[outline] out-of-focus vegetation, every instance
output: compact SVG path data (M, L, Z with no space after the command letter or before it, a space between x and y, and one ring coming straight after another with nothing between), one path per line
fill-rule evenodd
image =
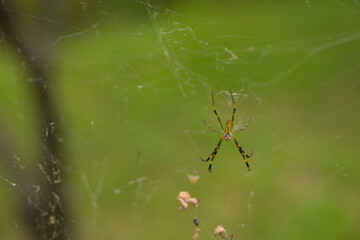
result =
M190 239L194 232L193 217L200 220L200 239L210 239L215 227L220 224L238 239L359 239L360 209L359 201L360 87L360 5L355 1L186 1L152 2L86 1L62 3L57 21L47 14L47 9L57 10L37 2L17 3L23 17L33 24L53 26L56 31L50 32L46 47L51 53L52 61L49 65L53 81L48 88L56 98L61 121L57 124L63 129L62 144L65 150L59 159L68 203L73 215L68 221L73 225L78 239ZM30 81L22 64L18 49L12 49L0 33L0 127L11 143L24 168L37 165L37 155L43 144L36 130L43 127L37 120L36 96L29 92ZM208 131L202 121L204 117L212 128L220 129L212 110L211 90L215 92L215 105L224 124L231 117L232 107L228 89L234 91L237 109L234 127L242 127L252 114L252 121L247 129L236 134L237 139L247 153L254 149L254 155L249 161L251 168L249 173L233 141L223 143L215 159L212 173L207 172L208 164L200 161L199 156L208 157L222 135ZM28 186L11 187L12 177L4 167L0 170L0 239L24 239L27 229L21 215L14 213L19 192ZM201 199L198 210L179 211L176 196L182 190ZM187 174L193 174L196 169L201 178L195 185L190 184Z

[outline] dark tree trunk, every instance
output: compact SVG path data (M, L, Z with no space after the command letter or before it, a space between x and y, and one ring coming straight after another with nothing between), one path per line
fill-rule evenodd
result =
M62 174L59 160L61 151L60 122L58 111L56 111L53 91L48 87L51 83L50 74L51 67L50 58L46 47L46 41L44 35L44 31L36 31L36 26L27 26L12 4L12 1L2 0L0 3L0 27L4 38L15 50L20 52L26 67L30 79L29 83L24 80L24 84L29 84L32 89L34 102L38 107L40 115L38 124L41 131L38 145L41 149L42 155L39 159L38 164L33 170L26 169L26 175L13 172L18 183L20 183L23 190L22 199L22 212L25 216L26 221L32 231L34 239L72 239L72 234L69 230L67 206L65 202L64 189L62 178ZM8 157L12 154L7 153ZM64 163L64 159L60 161Z

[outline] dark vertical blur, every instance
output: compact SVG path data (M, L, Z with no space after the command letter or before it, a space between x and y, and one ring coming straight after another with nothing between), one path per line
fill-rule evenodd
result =
M22 200L20 204L19 211L24 217L32 235L31 239L71 239L73 235L68 222L69 216L66 200L64 196L63 173L60 163L65 164L67 159L61 158L61 124L54 98L55 91L50 87L52 83L51 72L52 72L51 55L47 46L49 43L48 33L52 31L54 35L54 26L50 27L49 24L39 24L26 14L19 10L12 0L4 0L0 2L0 26L4 38L13 49L21 54L30 82L23 78L23 83L28 85L33 94L33 104L37 106L39 113L38 123L40 140L38 147L43 156L39 156L36 166L31 170L27 169L25 175L23 170L19 175L11 168L11 164L6 164L16 180L21 186L25 194L22 194ZM56 4L57 1L44 1L48 3L44 5L48 16L44 17L51 23L56 22L55 18L61 15L56 11L61 8L50 4ZM7 153L5 157L13 156L13 153ZM7 145L7 151L11 151L11 147Z

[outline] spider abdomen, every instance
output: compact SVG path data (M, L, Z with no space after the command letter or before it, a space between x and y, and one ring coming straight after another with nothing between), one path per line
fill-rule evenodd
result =
M232 139L232 133L231 132L229 133L224 133L224 134L223 137L224 135L224 140L227 141L233 140Z

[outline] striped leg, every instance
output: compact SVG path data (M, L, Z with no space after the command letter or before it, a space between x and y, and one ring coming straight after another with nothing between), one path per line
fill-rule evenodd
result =
M249 126L250 121L252 118L252 117L251 115L247 123L244 127L237 130L233 131L233 133L241 131L245 129Z
M203 120L207 128L213 132L223 133L223 131L221 131L215 130L209 127L204 119Z
M251 152L250 156L245 153L245 152L235 138L234 137L234 141L238 149L242 156L249 171L250 171L250 168L246 158L250 158L252 156L253 152L252 150L252 154Z
M214 94L212 90L212 96L213 110L223 130L224 128L220 119L220 118L217 113L215 109L214 100Z
M213 172L212 171L211 167L212 169L213 160L219 149L223 139L223 137L222 137L217 145L211 154L207 159L203 159L200 157L201 160L205 162L209 161L211 159L209 167L209 172Z
M230 89L230 93L232 100L233 104L233 108L232 121L232 125L234 122L234 120L236 108L235 103L233 97L232 91Z

